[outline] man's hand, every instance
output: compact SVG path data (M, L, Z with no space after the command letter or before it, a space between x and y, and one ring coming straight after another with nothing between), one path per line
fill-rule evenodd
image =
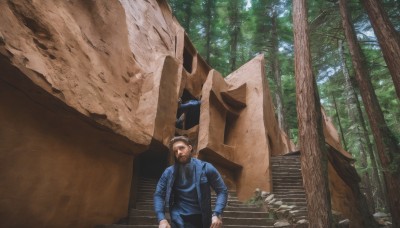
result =
M159 228L171 228L171 227L167 220L165 219L164 219L160 221L159 224Z
M222 227L222 221L221 217L217 216L213 216L212 219L212 223L210 228L218 228Z

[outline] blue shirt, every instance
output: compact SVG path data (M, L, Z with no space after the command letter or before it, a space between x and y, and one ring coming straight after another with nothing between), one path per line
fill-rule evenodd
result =
M195 172L194 165L191 158L191 160L188 164L179 164L178 169L177 178L173 187L174 197L174 205L172 210L184 215L201 214L201 210L199 205L197 192L195 182L194 183L196 173Z

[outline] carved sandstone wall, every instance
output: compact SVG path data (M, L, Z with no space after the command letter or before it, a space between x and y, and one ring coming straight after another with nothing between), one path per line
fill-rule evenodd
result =
M90 227L100 222L106 223L118 221L126 212L127 204L129 200L129 189L127 185L131 180L132 161L133 157L130 153L131 143L117 137L108 130L100 129L94 124L85 120L73 110L60 104L53 98L43 94L39 95L32 95L42 93L33 86L28 90L22 90L7 82L0 80L0 186L0 211L1 227ZM16 72L12 72L14 77L18 76ZM35 101L40 98L41 104ZM2 64L2 74L4 69Z
M0 85L1 89L0 108L0 165L1 169L0 180L0 218L2 227L24 227L28 220L31 227L89 227L103 223L113 223L126 216L130 196L133 162L136 156L146 150L153 140L172 136L175 129L161 131L165 124L174 125L178 91L171 90L174 96L168 96L170 85L176 89L179 60L171 56L175 56L175 25L170 14L165 18L161 5L156 2L138 1L130 6L131 1L17 1L0 1ZM156 111L167 104L174 112L166 113ZM168 39L171 47L165 47ZM161 91L165 96L158 98Z

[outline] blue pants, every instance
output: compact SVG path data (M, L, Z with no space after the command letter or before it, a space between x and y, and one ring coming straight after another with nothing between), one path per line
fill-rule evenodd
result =
M179 216L183 219L180 221L172 221L172 228L203 228L202 221L202 215L200 214L194 214L192 215L183 215ZM183 224L180 223L184 222L183 223Z

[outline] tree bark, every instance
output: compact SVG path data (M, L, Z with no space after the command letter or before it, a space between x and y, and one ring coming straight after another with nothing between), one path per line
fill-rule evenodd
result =
M361 94L369 120L372 131L376 144L377 150L379 155L383 170L387 192L392 219L394 227L399 227L400 225L400 203L400 180L398 164L396 164L400 157L400 149L398 146L396 139L391 132L387 125L370 80L366 68L365 59L357 40L356 35L347 10L346 0L339 0L342 22L351 55L357 82L359 85ZM390 165L397 165L396 170L391 170Z
M215 3L214 5L214 0L205 0L205 12L206 18L204 27L205 29L205 36L206 42L205 47L206 57L206 61L209 65L210 64L211 46L212 32L212 28L213 14Z
M238 41L240 33L240 27L241 23L240 18L240 9L239 4L241 3L237 0L232 0L227 4L229 4L228 11L229 16L230 32L230 70L233 71L236 69L237 55L237 51Z
M381 189L382 187L378 176L378 172L374 155L373 154L372 147L367 131L365 135L363 129L366 130L365 123L361 122L363 118L360 107L359 106L358 99L353 88L347 68L343 48L344 50L344 45L342 40L339 40L338 45L339 54L341 66L343 74L345 80L345 84L346 102L348 115L353 124L356 124L355 133L357 135L359 146L361 158L361 162L363 169L367 168L367 150L369 155L372 153L372 157L370 156L372 167L372 178L374 183L376 184L375 187L377 191L376 204L372 192L372 187L369 175L366 171L365 175L362 175L362 182L366 189L366 195L371 213L375 212L376 206L379 205L379 200L382 200L382 193Z
M370 19L371 24L377 37L378 41L382 51L383 56L387 65L393 80L395 89L398 97L400 100L400 35L395 29L389 18L383 8L380 0L360 0L364 7Z
M376 200L376 204L377 208L383 208L387 207L388 203L387 202L387 197L385 193L385 187L382 183L380 175L381 172L381 167L380 160L378 160L374 150L373 145L370 139L365 120L361 107L360 102L356 93L354 90L354 86L352 86L353 88L353 92L355 96L355 100L360 123L362 131L362 134L365 140L365 145L367 148L368 153L370 158L372 167L373 169L372 173L373 179L376 184L377 185L373 185L376 187L376 197L373 198ZM381 174L382 177L384 175L382 174Z
M278 123L280 128L285 131L286 134L288 134L285 121L285 117L283 101L282 85L281 80L281 76L279 58L278 54L279 48L277 29L277 14L275 10L273 8L272 12L271 23L271 55L270 53L271 61L271 70L274 76L274 80L276 85L276 92L275 96L276 100L276 107L277 111Z
M326 227L332 227L331 203L330 199L327 167L328 163L322 126L322 117L318 94L315 79L312 72L311 59L309 44L306 0L297 0L293 2L294 46L295 56L296 95L301 155L301 167L304 185L306 193L309 218L309 227L315 228Z
M346 140L345 141L343 129L341 124L339 111L337 107L337 104L335 96L332 94L333 101L336 113L337 116L339 129L341 134L340 134L342 139L343 145L345 150L348 151Z
M192 10L191 6L192 2L191 0L184 0L182 4L183 4L183 11L185 14L185 18L183 22L183 26L187 34L190 34L191 29L190 28L191 21L192 15Z

